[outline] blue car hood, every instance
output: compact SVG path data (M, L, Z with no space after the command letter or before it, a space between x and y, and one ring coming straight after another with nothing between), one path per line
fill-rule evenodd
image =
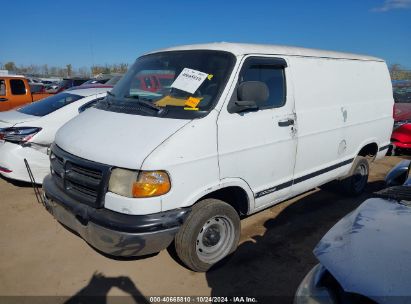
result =
M377 198L367 200L355 210L339 221L322 239L314 250L314 254L318 259L338 281L346 292L356 293L370 298L380 303L411 303L411 207L393 201Z

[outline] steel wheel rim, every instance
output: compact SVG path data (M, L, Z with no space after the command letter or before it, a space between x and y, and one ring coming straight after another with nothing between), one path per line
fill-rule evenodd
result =
M220 260L226 256L230 251L235 238L235 230L233 222L229 218L225 216L215 216L207 221L203 226L199 233L197 237L196 244L196 251L199 259L203 262L211 264L216 262Z
M358 166L353 177L354 177L354 187L356 191L360 191L365 185L367 181L367 170L366 166L362 164L363 165Z

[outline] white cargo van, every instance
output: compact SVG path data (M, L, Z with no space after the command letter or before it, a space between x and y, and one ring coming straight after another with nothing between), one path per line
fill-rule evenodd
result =
M213 44L182 46L158 51L141 56L103 101L69 122L57 132L51 155L51 174L46 177L43 184L47 208L58 221L75 231L91 245L106 254L117 256L137 256L158 252L173 243L180 259L194 271L204 271L236 249L240 235L240 218L333 180L338 180L347 194L357 195L363 191L368 177L368 161L384 156L389 145L393 122L392 114L393 102L389 72L383 60L367 56L280 46L217 43Z

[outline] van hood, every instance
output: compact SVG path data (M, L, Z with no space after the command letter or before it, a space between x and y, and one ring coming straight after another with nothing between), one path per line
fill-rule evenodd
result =
M408 202L399 203L395 201L378 198L373 198L367 200L355 210L343 218L332 228L325 235L314 250L315 255L323 266L336 278L346 292L356 293L370 298L379 303L401 303L400 296L410 296L411 266L411 207Z
M21 113L15 110L10 110L12 111L0 112L0 128L1 128L11 127L19 123L22 123L31 121L39 119L41 117L30 115L26 115L28 114Z
M89 160L113 166L132 169L139 169L145 159L155 148L181 128L191 121L185 120L153 117L112 112L91 108L68 122L56 134L55 142L59 147L67 152L79 157Z

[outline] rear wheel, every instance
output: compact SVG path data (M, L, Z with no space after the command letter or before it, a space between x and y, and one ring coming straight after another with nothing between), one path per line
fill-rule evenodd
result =
M190 214L176 236L175 241L175 247L177 255L186 266L195 271L203 272L206 271L213 265L236 250L238 245L240 234L240 219L238 214L233 207L222 201L215 199L206 199L194 205Z
M354 161L348 177L340 181L341 187L342 192L350 196L355 196L359 195L363 193L367 185L369 172L369 166L368 162L366 158L361 156L357 156Z

